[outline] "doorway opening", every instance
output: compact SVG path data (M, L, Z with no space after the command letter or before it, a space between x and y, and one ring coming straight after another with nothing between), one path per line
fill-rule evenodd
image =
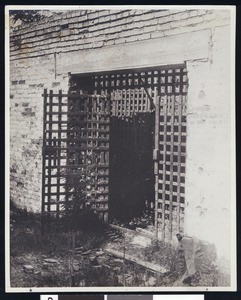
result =
M154 125L154 112L147 112L145 113L137 113L130 117L122 118L115 116L111 117L110 134L110 196L109 209L110 219L113 223L122 224L126 226L133 224L133 226L137 225L153 224L154 210L154 203L155 195L154 190L155 182L153 166Z
M153 165L153 158L155 113L152 104L155 88L149 88L146 92L144 87L139 73L127 71L125 72L108 73L99 75L76 75L71 77L70 87L70 91L75 93L91 95L100 95L110 98L110 122L108 125L109 148L108 149L109 163L108 172L108 220L113 223L126 225L135 222L146 224L154 224L154 219L155 179ZM101 128L101 124L96 123L96 131Z
M156 232L160 231L163 237L170 237L183 227L185 203L186 143L186 109L188 82L186 64L86 74L70 75L70 85L68 94L63 94L61 90L57 93L45 90L43 95L44 101L43 169L42 210L45 215L59 215L63 212L67 202L71 202L76 188L71 189L66 178L68 173L81 175L85 185L82 190L85 200L89 208L97 212L101 220L124 224L129 224L134 220L140 223L155 224Z

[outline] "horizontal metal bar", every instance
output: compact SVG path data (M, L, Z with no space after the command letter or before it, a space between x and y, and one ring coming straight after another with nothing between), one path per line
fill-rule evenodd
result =
M164 183L168 185L170 185L172 183L173 186L178 186L185 187L185 183L183 182L178 183L178 182L166 180L165 181L161 179L159 179L158 182L159 184L163 184Z
M73 165L57 166L48 166L45 168L50 169L59 169L64 168L62 169L71 168L77 168L89 166L90 167L101 168L105 168L109 167L109 164L82 164L80 165Z
M166 167L167 165L170 166L171 165L171 162L166 160L165 161L163 160L159 160L158 163L162 165L165 164ZM174 162L172 162L172 163L174 166L178 166L180 163L181 167L185 167L186 165L186 163Z
M100 195L104 195L109 194L109 191L101 191L95 190L87 191L83 190L82 192L83 194L92 193L96 193L96 196ZM68 192L53 192L51 193L45 193L44 196L49 196L47 197L56 196L63 196L68 194Z
M91 141L108 142L109 140L109 138L107 137L88 137L84 138L75 138L77 139L69 138L66 139L62 138L50 139L46 139L46 142L56 143L59 142L66 142L64 143L71 142L86 142ZM52 145L47 145L44 147L59 150L58 146L57 145L51 146ZM68 149L71 149L71 146L69 146Z
M62 129L64 130L60 129L62 130L45 130L46 133L76 133L76 129ZM108 129L98 129L86 128L79 131L93 132L97 132L108 133L111 131Z
M165 190L164 189L165 193L165 194L170 195L171 194L175 196L178 196L178 192L171 191L173 192ZM158 193L160 193L160 195L163 191L163 189L158 189ZM185 194L184 193L180 193L180 197L185 197ZM169 200L164 200L167 201Z
M71 121L67 120L69 121L64 121L60 120L62 121L44 121L44 124L57 124L61 123L61 125L66 125L64 124L69 125L76 126L76 124L79 125L89 123L100 124L104 124L109 125L110 123L109 121L101 120L83 120L85 121L81 120L75 121L76 122Z
M68 103L62 103L64 102L58 103L60 102L56 103L51 103L47 102L46 105L46 106L50 106L53 107L51 106L56 107L54 106L59 107L60 103L61 105L61 107L65 107L69 105ZM47 111L46 112L47 114Z
M109 95L99 95L95 94L91 95L82 95L67 93L69 94L57 93L49 93L45 94L42 94L42 97L47 97L54 98L52 97L62 98L77 99L83 100L92 99L106 99L110 100Z
M179 154L179 152L175 152L177 151L173 152L167 151L159 150L159 153L163 155L165 153L167 155L172 155L172 154L176 156L180 155ZM181 156L184 157L186 157L186 152L181 152Z
M167 131L165 136L179 136L179 132L173 131ZM182 131L181 134L181 136L187 136L187 135L186 131ZM159 133L160 136L164 136L164 133L162 132ZM159 142L162 143L162 141Z
M49 179L54 178L62 178L60 177L64 178L70 175L65 174L61 174L61 176L58 172L57 174L46 174L45 177ZM96 174L94 175L98 178L107 178L109 177L109 173L105 174L107 173L102 174L98 173ZM83 175L86 175L87 173L87 171L83 171ZM48 184L45 185L48 186ZM102 168L101 166L100 168ZM96 171L98 172L98 170Z
M81 151L88 150L92 150L97 152L102 151L107 151L109 150L109 146L102 146L94 147L90 146L82 147L54 147L53 145L52 149L55 151L60 151L77 150ZM57 158L67 159L67 157L65 156L58 156L58 155L54 153L56 159ZM53 155L53 153L47 154L49 153L44 153L44 155ZM47 145L46 147L48 147Z
M83 115L88 117L89 116L97 116L97 115L101 117L107 117L111 114L109 112L107 113L103 111L97 112L84 111L80 111L70 112L72 111L66 112L60 111L58 112L46 112L46 116L58 115L63 116L63 115L70 116L81 116ZM71 120L68 121L71 123ZM61 122L61 121L62 120L58 121Z

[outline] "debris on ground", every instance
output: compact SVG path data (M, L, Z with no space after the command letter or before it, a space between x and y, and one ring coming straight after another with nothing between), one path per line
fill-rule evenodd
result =
M33 273L34 271L34 269L32 265L23 265L23 270L27 273Z
M190 242L184 241L182 251L178 251L176 247L163 241L157 241L150 227L137 227L133 230L117 225L111 226L106 226L98 232L94 230L80 230L75 233L75 245L71 249L68 240L70 236L62 233L48 234L42 237L39 225L33 216L29 219L25 214L22 218L14 212L12 223L12 229L10 237L11 247L10 263L11 281L11 287L64 287L72 286L95 287L99 286L160 287L183 286L187 285L202 286L229 286L230 280L228 275L220 272L220 266L215 266L215 250L211 245L200 241ZM189 282L180 282L186 272L198 275ZM193 253L195 253L195 264L193 269ZM190 244L195 251L190 251ZM186 257L183 250L186 249Z
M58 263L58 260L54 259L45 259L43 260L47 263L53 264Z

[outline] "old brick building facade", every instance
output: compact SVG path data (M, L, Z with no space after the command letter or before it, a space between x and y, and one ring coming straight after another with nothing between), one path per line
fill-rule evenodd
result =
M177 70L183 69L186 74L187 101L186 106L186 123L185 165L184 173L185 182L178 182L177 187L185 199L179 208L184 217L184 232L216 244L219 255L229 256L231 224L231 164L230 160L231 146L231 48L231 17L230 10L218 9L212 10L198 9L168 10L156 9L152 10L130 9L112 10L83 10L67 11L62 14L43 19L34 24L25 25L11 30L10 35L10 176L11 199L18 205L34 211L41 211L42 195L42 157L44 112L42 95L45 89L57 92L61 89L64 94L68 93L71 77L86 74L105 74L122 70L156 70ZM160 201L165 189L163 185L163 178L159 177L156 185ZM167 203L163 199L162 205L156 207L157 216L165 211Z

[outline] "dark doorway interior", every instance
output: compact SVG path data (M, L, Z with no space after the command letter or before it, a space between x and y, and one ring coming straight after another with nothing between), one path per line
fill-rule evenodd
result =
M63 175L59 170L69 170L72 176L74 170L80 175L84 185L82 191L84 200L92 210L96 212L101 220L128 224L135 218L138 224L145 211L149 217L155 212L155 225L159 226L164 236L170 236L179 232L183 226L185 210L185 190L187 117L186 113L188 82L187 71L185 64L176 65L124 70L71 75L70 80L69 92L65 95L60 89L58 93L45 90L43 95L44 111L42 211L47 214L59 215L63 212L62 205L71 199L68 190L68 183L62 181ZM154 186L155 188L155 210L154 205ZM155 135L153 134L154 128L155 122Z
M150 103L140 81L136 82L138 74L127 72L121 75L117 73L102 75L91 74L73 75L70 81L70 91L78 94L101 95L105 95L111 98L114 92L125 93L125 103L129 100L129 106L124 105L124 100L115 103L111 100L110 124L109 147L109 185L108 208L109 221L119 224L128 224L133 221L142 222L146 224L153 224L154 212L154 187L155 183L153 165L154 130L155 114L149 107ZM136 97L141 100L137 104L131 104L131 98ZM131 97L129 91L130 90L134 93Z
M109 185L110 197L109 210L111 221L118 222L125 224L137 219L141 224L141 219L146 223L152 223L154 199L154 183L153 160L152 156L153 148L154 113L139 113L129 117L119 118L114 116L111 118L110 135L110 180Z

